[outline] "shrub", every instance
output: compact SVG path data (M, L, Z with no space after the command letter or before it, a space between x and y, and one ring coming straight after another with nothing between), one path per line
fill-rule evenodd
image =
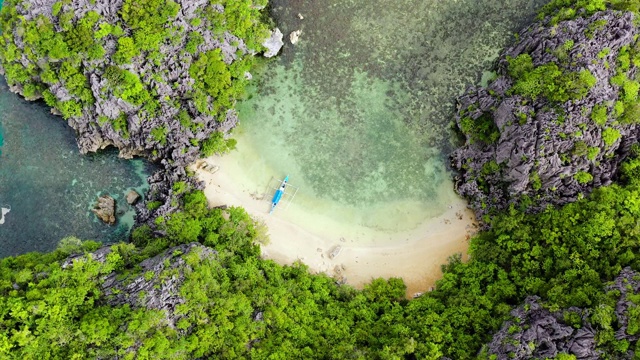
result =
M590 182L593 180L593 176L590 173L582 171L580 171L573 176L576 181L581 184L585 184Z
M606 106L602 105L595 105L592 110L591 114L591 118L594 122L600 126L604 126L606 124L607 120L607 110Z
M592 161L596 158L600 151L600 148L596 147L589 147L587 155L588 160Z
M613 128L607 128L603 130L602 134L602 138L606 146L612 146L621 136L620 132L617 129Z
M214 154L223 154L235 149L236 143L236 139L231 139L225 140L222 132L215 131L207 140L202 141L201 146L201 150L204 157L212 156Z
M487 143L495 143L500 137L500 133L493 119L489 113L485 113L476 119L475 120L467 116L461 118L460 123L460 129L464 134L468 136L471 142L480 141Z

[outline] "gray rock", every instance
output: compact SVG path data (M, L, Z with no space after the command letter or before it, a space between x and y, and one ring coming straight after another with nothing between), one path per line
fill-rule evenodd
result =
M133 205L139 200L140 196L140 194L136 191L132 189L126 195L126 200L128 204Z
M220 116L199 111L193 100L192 94L196 80L189 76L190 65L204 52L219 48L224 61L229 64L248 54L255 54L257 49L249 49L244 40L228 32L221 34L215 31L216 25L203 18L198 25L192 25L193 21L210 2L206 0L176 0L180 10L171 25L177 29L184 29L184 33L173 34L171 39L160 46L160 61L149 60L145 54L133 58L131 64L120 66L113 61L113 55L118 47L117 39L110 35L101 40L106 55L98 60L82 60L78 68L88 80L89 87L95 102L84 105L81 115L68 118L68 124L75 130L80 153L94 152L109 146L118 147L120 157L127 158L141 156L159 163L161 169L149 179L150 187L148 201L160 201L163 205L151 212L142 204L137 204L137 224L146 223L153 227L155 217L177 210L172 204L180 196L171 191L173 182L184 181L195 189L202 189L203 185L187 175L183 168L199 158L199 147L193 144L207 139L216 131L227 132L237 124L237 114L230 108ZM138 76L148 92L153 94L158 103L156 110L151 112L143 106L133 104L115 96L105 76L105 69L114 64ZM75 14L74 21L92 11L98 12L103 20L113 25L118 23L129 36L132 32L121 19L122 0L75 0L62 4L61 12ZM12 4L20 17L29 20L42 16L49 17L56 31L63 32L62 28L51 12L55 0L33 0ZM80 101L79 97L67 89L63 83L43 84L57 101ZM197 48L194 54L184 51L189 32L197 32L205 39ZM272 33L267 53L275 55L283 45L282 34L277 28ZM18 61L24 66L44 68L50 60L43 57L34 62L23 55ZM16 29L11 33L17 47L24 51L26 45L22 33ZM166 142L155 140L151 134L153 130L161 127L167 128ZM193 126L186 126L180 123L178 114L182 112L186 114ZM218 4L210 6L215 11L223 13L226 7ZM11 87L12 91L22 93L23 89L21 83ZM29 80L41 84L39 76ZM109 216L108 222L116 221Z
M461 129L464 121L490 119L498 132L498 139L492 143L486 143L475 138L473 133L466 135L466 144L451 154L451 166L460 172L456 184L457 192L468 199L478 218L522 201L525 196L533 202L528 212L537 212L551 205L562 205L590 192L596 187L610 184L617 176L621 162L628 156L631 146L640 137L640 128L634 124L622 124L611 117L605 125L620 132L621 138L609 145L605 144L602 135L603 128L590 118L595 106L606 105L608 114L613 113L613 105L620 95L620 88L609 81L616 73L615 65L618 54L623 47L632 44L640 33L635 24L635 14L608 10L596 13L589 17L560 22L555 26L549 25L547 19L535 23L520 33L518 42L503 52L498 60L496 71L498 78L485 88L471 87L458 99L456 122ZM509 92L514 82L508 72L508 57L514 58L522 54L529 54L535 66L554 62L565 72L589 71L597 80L584 98L554 104L542 96L530 100ZM577 181L575 175L584 171L593 176L593 180L585 184ZM574 44L563 59L558 55L570 40ZM587 149L596 149L600 151L591 159L587 159ZM634 74L639 70L632 64L628 74ZM605 48L608 52L603 58Z
M185 262L183 256L192 252L196 252L201 260L214 258L217 254L214 250L196 243L190 243L171 248L156 256L145 260L140 264L141 272L138 276L122 279L114 272L105 276L101 286L108 303L112 306L119 306L127 304L133 308L143 307L149 309L162 310L165 314L166 323L173 328L182 316L175 314L176 306L185 302L180 293L180 288L185 278L184 271L190 271L191 267Z
M488 344L486 348L489 355L495 355L498 360L514 359L521 360L536 358L553 358L561 353L575 355L578 360L594 360L599 359L601 353L596 350L595 331L587 320L587 313L581 309L573 308L565 310L581 314L583 321L583 326L578 329L563 323L563 312L551 313L540 305L538 297L528 297L523 305L510 312L513 319L505 322L500 330L493 336L493 340Z
M97 201L92 210L98 217L101 220L106 223L111 225L115 224L116 220L115 214L116 210L116 206L115 201L111 196L107 195L103 195L98 198Z
M279 28L275 28L271 33L270 37L262 44L267 50L265 51L263 56L269 58L277 55L280 50L284 44L283 40L283 35Z

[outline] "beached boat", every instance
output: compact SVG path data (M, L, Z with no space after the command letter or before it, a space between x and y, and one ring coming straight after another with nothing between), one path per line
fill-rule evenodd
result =
M276 207L281 200L284 194L286 189L289 176L287 175L282 182L279 188L276 190L272 199L271 206L270 215L274 211Z

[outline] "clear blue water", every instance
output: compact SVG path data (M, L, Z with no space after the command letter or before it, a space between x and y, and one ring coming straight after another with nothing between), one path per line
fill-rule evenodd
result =
M5 216L5 223L0 225L0 257L19 254L30 251L46 251L54 249L60 239L70 236L107 242L118 240L127 235L133 223L134 210L123 198L130 188L136 188L141 194L147 187L146 178L151 169L141 160L124 160L118 158L115 149L107 150L97 154L81 155L77 148L73 131L61 117L52 115L46 105L40 102L28 102L9 91L5 81L1 78L0 83L0 206L12 209ZM99 194L109 194L116 199L118 210L121 214L115 227L104 224L89 210Z

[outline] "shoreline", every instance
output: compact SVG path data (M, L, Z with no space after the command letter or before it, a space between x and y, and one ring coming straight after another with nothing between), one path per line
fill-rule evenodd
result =
M289 209L268 215L269 203L258 189L247 183L240 183L241 176L234 176L234 170L238 171L237 161L231 159L232 155L214 156L197 162L189 167L195 171L197 178L205 182L204 192L211 207L225 205L243 207L253 218L263 222L267 226L270 242L266 245L260 245L263 257L287 266L299 260L308 266L312 273L323 272L359 289L375 278L402 277L407 287L407 298L430 290L441 277L441 267L449 257L461 252L465 261L469 238L475 231L475 217L462 198L450 205L443 215L420 221L413 229L400 231L385 231L351 223L341 222L327 216L307 212L301 207L295 210L295 204ZM200 168L204 162L217 166L218 171L210 172ZM303 221L311 215L314 223Z

